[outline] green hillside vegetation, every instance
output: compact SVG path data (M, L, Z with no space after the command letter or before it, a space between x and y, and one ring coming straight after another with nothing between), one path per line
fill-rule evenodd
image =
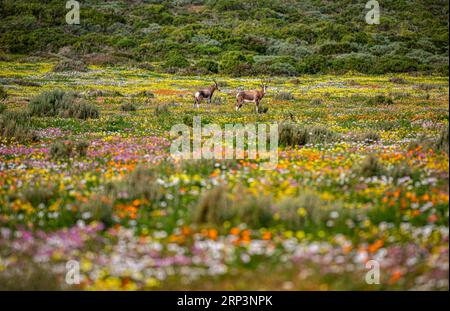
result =
M341 73L349 71L372 74L380 74L394 72L419 72L448 75L448 1L430 0L400 0L380 1L381 11L381 21L379 25L368 25L365 21L365 1L346 0L338 1L312 0L190 0L80 1L81 10L80 25L68 25L64 19L68 11L63 0L1 0L0 5L0 61L31 56L50 57L63 61L72 60L82 61L85 65L106 65L133 64L160 71L183 74L204 74L217 73L235 76L248 75L289 75L324 73Z

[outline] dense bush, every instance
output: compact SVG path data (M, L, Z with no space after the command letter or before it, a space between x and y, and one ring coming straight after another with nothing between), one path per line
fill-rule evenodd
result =
M383 166L375 155L369 154L371 155L366 156L360 163L355 165L355 167L354 172L358 175L364 177L382 176L382 175L386 173L386 170L384 166Z
M333 142L339 140L339 136L335 133L323 127L317 126L304 127L293 123L281 123L279 126L279 144L283 146L296 146L308 144L321 144Z
M69 159L75 157L84 157L87 155L87 151L90 143L84 141L80 141L74 142L70 140L66 141L57 141L51 144L50 149L50 157L58 159Z
M65 60L60 62L53 68L54 73L55 72L71 72L75 71L80 72L84 72L88 70L87 66L82 62L81 61L73 60Z
M225 74L229 74L235 76L239 76L248 74L251 68L251 65L253 61L251 57L248 57L242 53L237 51L231 51L226 53L222 56L219 68L221 72Z
M274 95L274 99L279 100L293 100L295 99L294 95L290 92L279 92Z
M189 67L190 65L189 61L183 56L177 52L171 52L167 57L163 65L163 67L166 71L171 72L175 72L181 69L183 69Z
M37 52L53 52L69 58L80 56L86 64L107 65L130 62L159 62L164 71L186 73L217 73L214 62L219 63L219 73L234 75L246 75L250 74L289 75L309 73L357 71L367 73L377 73L422 71L448 75L448 3L433 5L423 1L412 1L386 5L380 26L361 27L361 19L365 8L359 3L350 1L338 9L334 2L306 0L295 4L286 0L264 1L237 0L155 1L133 1L132 6L123 0L115 1L105 5L101 0L93 0L83 5L83 23L68 29L63 18L54 18L66 14L65 6L52 1L4 0L1 8L2 22L0 29L1 60L11 59L8 54L29 54ZM253 70L250 56L273 56L294 58L296 63L280 62L260 64ZM78 65L60 63L55 70L59 71L78 70ZM205 59L209 61L200 67L206 71L190 68L190 64L197 64ZM234 51L245 57L229 54ZM202 8L200 16L196 8Z
M201 72L210 73L218 73L219 69L219 66L217 62L210 60L203 59L196 63L195 68Z
M123 111L136 111L137 109L136 105L134 103L130 102L127 102L123 103L120 107L120 109Z
M55 90L42 93L32 98L29 103L29 110L32 115L41 116L48 116L70 118L88 119L89 118L98 118L99 112L96 107L83 101L82 99L77 97L77 94L66 92L62 90Z
M390 105L394 104L394 101L389 97L387 97L383 95L377 95L377 96L369 98L368 102L366 102L370 105Z
M0 138L8 142L15 141L23 143L27 143L39 140L32 128L31 118L29 114L25 112L6 111L0 115Z
M168 104L159 104L155 107L154 114L157 116L164 116L169 114L170 113L169 106Z

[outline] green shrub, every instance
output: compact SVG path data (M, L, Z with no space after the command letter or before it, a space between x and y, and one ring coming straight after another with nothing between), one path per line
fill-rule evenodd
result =
M319 53L323 55L344 54L352 52L356 51L355 50L355 49L350 43L330 42L331 43L326 43L320 46L319 49Z
M296 68L291 64L289 63L277 62L269 66L269 75L286 76L295 76L298 72Z
M83 119L94 118L98 118L99 114L98 109L94 106L85 102L74 93L70 93L60 90L55 90L42 93L32 98L29 103L29 108L31 115L44 117L49 116L55 117L74 118Z
M79 141L75 142L68 140L64 141L57 141L51 144L50 149L50 157L57 159L69 159L75 157L84 157L87 155L87 151L89 146L89 143L85 141Z
M170 113L169 106L168 104L159 104L155 107L154 114L157 116L164 116L169 114Z
M151 98L155 98L155 96L151 91L147 90L143 90L136 94L137 97L144 97Z
M330 67L330 63L329 58L322 55L312 55L306 57L300 62L298 66L298 70L300 73L309 74L314 74L323 72L327 71Z
M12 265L0 273L0 291L56 291L63 290L63 287L58 276L53 273L50 268L47 269L43 267L44 265L36 263L31 260L26 260L26 263L22 262L17 265Z
M318 106L322 104L323 103L322 99L318 98L314 98L316 99L311 100L310 104L313 106Z
M219 66L217 62L210 60L204 59L197 62L197 64L195 66L196 69L202 72L209 73L218 73L219 69Z
M120 181L110 185L106 191L113 200L124 199L130 200L137 199L146 199L152 204L156 204L163 198L162 187L157 183L158 176L157 172L152 168L141 166L137 166L127 177Z
M32 129L31 119L30 115L26 112L6 111L0 115L0 137L4 139L9 142L14 141L23 143L34 142L38 140L36 133Z
M134 103L130 102L127 102L123 103L120 107L120 109L123 111L136 111L137 109L136 105Z
M163 67L166 71L171 72L175 72L181 70L179 69L184 69L189 67L190 65L189 61L183 56L177 52L171 52L167 57L163 65Z
M219 67L220 72L224 74L229 74L235 76L240 76L248 74L251 68L251 65L253 61L252 58L246 57L243 53L236 51L231 51L226 53L222 56L221 61Z
M318 144L329 143L334 141L339 140L339 136L335 133L331 131L324 127L318 126L303 127L296 124L290 123L281 123L279 126L279 144L283 146L296 146L308 144Z
M381 57L376 61L374 66L373 73L381 74L390 72L395 73L410 72L417 71L418 69L417 61L403 56L395 56L389 55L391 56L385 56Z
M53 72L84 72L89 71L87 67L83 62L75 60L64 60L60 62L53 68Z
M294 95L290 92L279 92L275 94L274 97L275 100L293 100L295 99Z
M407 84L407 82L404 78L398 77L391 77L390 79L389 77L389 82L397 84Z
M5 104L4 103L0 103L0 114L2 114L7 108Z
M449 153L449 129L448 125L442 129L434 145L435 150L439 151L443 151L447 153Z
M3 100L5 100L7 97L7 93L3 86L1 84L0 86L0 101Z
M376 156L372 154L371 154L367 156L358 164L356 166L355 172L359 175L365 177L381 176L385 174L387 172L386 171L385 167L381 164Z
M243 193L237 193L234 199L229 195L230 191L226 186L218 186L204 193L197 204L194 208L194 222L200 224L205 223L217 225L222 225L226 220L234 225L245 223L253 228L268 227L273 221L273 216L274 212L271 206L271 197L255 196L251 194Z
M369 104L367 105L375 105L373 106L380 105L390 105L394 104L394 101L389 97L387 97L383 95L377 95L377 96L370 98L369 99L367 103Z

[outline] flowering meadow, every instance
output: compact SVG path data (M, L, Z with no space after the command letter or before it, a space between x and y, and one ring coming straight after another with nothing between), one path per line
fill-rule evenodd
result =
M258 88L261 79L216 77L220 87L210 105L203 103L198 109L193 107L195 90L213 83L208 78L162 74L139 68L90 66L86 72L52 72L54 64L0 62L0 83L7 94L0 110L0 139L0 289L125 290L249 290L449 290L449 158L448 154L449 86L448 77L414 75L317 75L268 79L267 93L261 103L267 111L258 115L251 102L235 112L235 95L238 90ZM200 116L204 124L255 123L279 123L278 165L272 170L260 170L257 160L174 160L170 153L170 128L176 124L191 125L194 116ZM73 117L74 112L54 116L28 112L41 95L56 90L71 92L91 110L89 117ZM67 263L72 260L79 262L80 284L66 283ZM376 262L379 266L379 282L367 282L367 275ZM26 126L7 125L21 113L27 114Z

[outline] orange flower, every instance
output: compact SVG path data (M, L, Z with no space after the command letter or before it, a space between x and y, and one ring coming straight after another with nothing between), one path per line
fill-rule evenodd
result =
M210 239L216 240L218 235L218 234L217 230L213 229L211 229L208 231L208 235Z
M401 271L395 271L392 275L390 279L390 283L394 283L398 281L401 277L402 275Z
M272 236L272 235L270 231L265 231L263 234L262 238L264 239L262 240L270 240Z
M376 241L372 244L370 246L369 244L368 251L372 253L375 252L384 245L384 244L383 240L380 239Z
M191 229L187 226L183 226L182 229L182 234L186 236L190 234L191 233Z
M428 221L433 223L437 221L438 219L438 217L434 214L433 214L428 217Z
M238 235L240 233L240 229L236 227L234 227L230 229L230 234L234 235Z

